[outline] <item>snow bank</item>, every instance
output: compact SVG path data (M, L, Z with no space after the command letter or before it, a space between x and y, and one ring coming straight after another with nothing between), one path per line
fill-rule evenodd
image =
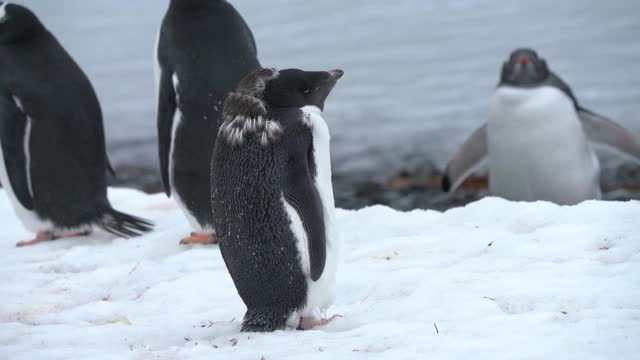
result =
M217 247L183 247L177 243L190 230L182 215L163 195L149 196L130 190L110 190L110 197L117 208L154 219L158 231L139 239L125 240L98 234L89 239L61 240L29 248L14 248L15 243L30 236L17 221L4 192L0 190L0 222L3 232L0 255L0 358L7 359L340 359L586 359L638 359L640 352L640 203L587 202L575 207L561 207L546 203L514 203L492 198L443 213L431 211L398 212L384 207L338 212L338 227L343 245L338 278L338 298L330 313L344 315L329 326L308 332L282 331L269 334L239 333L240 323L245 309L227 273Z

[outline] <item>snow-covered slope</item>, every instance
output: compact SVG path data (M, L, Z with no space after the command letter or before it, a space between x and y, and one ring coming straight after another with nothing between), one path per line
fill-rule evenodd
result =
M30 236L17 221L4 192L0 191L0 218L3 234L0 245L0 359L359 359L640 359L640 203L589 202L573 207L561 207L546 203L512 203L492 198L444 213L429 211L398 212L382 207L338 212L338 227L343 245L338 277L338 299L330 313L344 316L326 327L307 332L281 331L269 334L239 333L240 322L245 309L227 273L217 247L183 247L177 241L190 230L180 211L161 195L149 196L129 190L110 190L115 207L156 220L158 231L139 239L126 240L97 235L89 239L62 240L28 248L14 248L15 242Z

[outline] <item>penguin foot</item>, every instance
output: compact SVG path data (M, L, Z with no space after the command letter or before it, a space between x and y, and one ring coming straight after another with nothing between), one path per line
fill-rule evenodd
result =
M180 242L181 245L192 245L199 244L204 245L217 244L218 242L217 236L211 234L192 232L189 237L184 238Z
M21 241L16 244L17 247L22 247L35 245L42 242L51 241L63 238L71 238L90 235L91 231L87 231L75 233L65 233L57 235L50 231L46 231L42 232L38 232L33 240Z
M57 238L54 234L53 232L46 231L44 232L39 232L37 233L35 238L31 240L27 240L18 242L16 245L18 247L22 247L35 245L42 242L55 240Z
M313 317L302 317L300 324L298 328L300 330L309 330L320 326L324 326L330 323L336 319L343 316L335 314L329 318L318 319Z

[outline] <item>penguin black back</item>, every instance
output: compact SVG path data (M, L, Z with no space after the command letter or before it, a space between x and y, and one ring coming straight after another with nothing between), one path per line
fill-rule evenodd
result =
M259 67L253 35L241 16L228 2L220 0L172 0L161 27L157 53L160 68L158 120L160 165L162 178L167 194L177 193L189 211L202 226L211 223L209 196L210 192L209 174L211 157L216 135L222 120L223 100L245 75Z
M31 198L37 215L60 228L76 228L101 222L108 214L113 223L103 226L109 231L126 236L150 230L148 222L119 213L114 213L107 199L106 188L106 174L110 167L106 152L102 115L97 97L89 79L56 39L27 8L14 4L0 3L0 14L5 13L0 22L0 115L2 143L11 184L17 183L21 172L28 181L28 193L16 196ZM16 150L15 144L20 144L23 154ZM21 187L14 186L14 192Z
M292 265L297 263L299 255L295 239L289 227L290 221L282 205L282 185L284 181L291 148L304 148L311 143L311 132L297 121L299 115L286 110L273 112L278 118L282 130L288 133L286 142L279 141L266 147L262 145L260 140L246 141L241 147L222 143L216 146L212 176L213 203L215 214L215 225L221 241L220 246L227 267L248 310L243 327L244 331L271 331L285 327L289 315L306 301L307 286L304 274L300 268ZM249 260L256 271L247 271ZM230 238L221 234L234 234ZM265 284L280 284L276 286L265 286ZM303 152L295 156L307 156ZM256 254L249 259L249 254Z

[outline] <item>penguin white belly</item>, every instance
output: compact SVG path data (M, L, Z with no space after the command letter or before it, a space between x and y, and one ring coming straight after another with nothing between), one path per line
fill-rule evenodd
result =
M17 198L10 182L2 149L1 139L0 141L0 180L7 195L13 206L14 211L25 227L32 232L46 231L53 230L54 226L50 221L42 220L34 211L26 209ZM23 142L23 148L25 152L26 166L28 186L32 198L33 194L31 183L30 166L30 136L32 123L31 118L27 117L27 125L25 131ZM14 97L14 100L19 109L22 110L21 102Z
M291 317L293 322L301 317L310 317L320 318L325 310L332 305L335 299L335 290L337 261L339 249L335 231L335 208L331 178L330 145L330 135L328 127L321 115L321 111L315 105L302 108L306 120L312 129L314 153L317 174L315 180L315 184L323 205L326 236L326 260L324 270L320 278L316 281L311 280L308 244L308 240L300 217L295 209L283 199L285 207L291 221L291 229L298 241L297 246L300 256L301 266L306 276L308 287L306 306Z
M562 204L575 204L588 199L595 199L600 197L598 160L586 137L573 103L570 98L556 88L545 86L531 89L519 89L507 87L501 87L496 90L491 105L487 131L490 192L494 195L517 201L531 201L544 200Z
M183 212L189 223L193 229L199 232L210 233L214 233L213 228L204 228L200 223L191 213L181 198L178 190L175 185L174 174L174 154L176 139L179 132L182 119L182 113L180 109L179 95L178 94L179 80L176 73L172 77L173 86L176 93L176 104L177 104L172 123L171 138L169 153L168 167L169 177L169 185L171 189L171 198L176 202Z

